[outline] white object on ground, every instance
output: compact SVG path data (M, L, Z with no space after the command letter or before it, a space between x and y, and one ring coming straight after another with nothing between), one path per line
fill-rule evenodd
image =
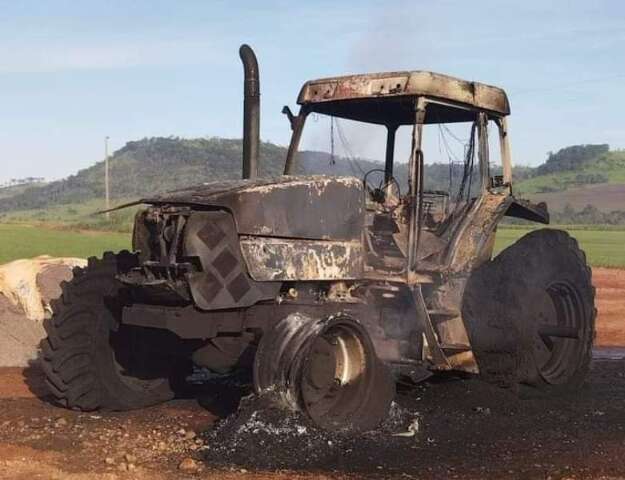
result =
M418 432L420 428L419 418L415 418L409 425L407 431L398 433L392 434L392 436L401 437L411 437L415 436Z
M0 266L0 292L14 305L21 308L28 319L38 322L43 322L46 311L50 307L42 296L37 281L39 274L52 267L59 266L66 266L71 268L78 266L86 266L86 260L77 258L54 258L50 256L44 255L30 259L17 260Z

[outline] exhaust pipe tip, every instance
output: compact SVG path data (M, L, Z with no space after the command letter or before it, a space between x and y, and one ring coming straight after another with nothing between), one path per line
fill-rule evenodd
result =
M244 96L243 161L243 179L256 178L258 171L259 134L260 112L260 91L258 62L255 53L249 45L244 44L239 48L239 53L244 69Z
M239 55L243 64L244 70L244 75L245 89L244 93L253 96L260 96L259 87L259 71L257 58L252 48L246 44L241 44L239 51Z

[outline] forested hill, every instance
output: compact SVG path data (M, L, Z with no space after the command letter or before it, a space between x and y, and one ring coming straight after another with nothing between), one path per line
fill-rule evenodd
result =
M215 180L240 178L242 165L242 144L240 139L207 138L189 139L158 137L129 142L113 154L110 160L111 197L113 201L131 199ZM62 180L23 188L14 195L0 196L0 212L46 208L54 205L75 204L104 196L104 162L100 162ZM306 151L299 153L296 174L354 175L360 177L368 170L383 167L380 163L361 159L350 161L344 158L331 158L328 153ZM260 147L260 176L274 176L282 174L287 152L286 148L263 141ZM448 171L448 165L440 165L440 169L432 166L432 171L441 170L434 181L436 187L444 188L444 172ZM401 182L405 182L407 169L405 165L397 165L396 174Z
M557 192L601 184L625 184L625 151L619 150L610 151L608 144L599 145L578 145L566 147L554 153L549 153L546 162L531 171L524 182L519 185L523 192L530 194L535 193L544 193Z
M132 198L175 189L183 186L221 179L239 178L241 170L241 141L217 138L184 139L172 138L152 138L129 142L122 148L114 153L110 160L111 198L115 200ZM51 182L41 186L34 186L10 198L5 198L0 201L0 211L19 210L43 208L55 204L71 204L104 197L104 162L102 161L62 180ZM260 161L263 173L278 174L283 167L285 152L284 148L269 143L262 143L260 150Z
M188 139L158 137L129 142L112 156L110 162L111 195L114 202L172 190L209 181L240 178L241 170L242 144L240 139L206 138ZM549 155L546 162L535 168L521 166L514 169L515 191L534 199L547 201L553 210L563 210L566 204L573 202L573 208L580 210L590 202L606 212L625 209L625 196L625 151L610 151L608 145L578 145L564 148ZM72 205L104 197L104 163L99 162L65 179L44 184L22 185L18 188L0 189L0 212L43 209L56 205ZM331 158L328 153L304 151L298 157L298 174L354 175L362 178L365 171L382 167L381 163L360 159L350 161L344 158ZM260 175L265 176L282 174L287 149L264 141L260 148ZM425 174L426 189L435 190L448 190L450 166L446 164L427 164ZM394 172L402 185L406 185L407 169L406 164L397 164ZM452 165L452 184L458 185L462 169L462 165ZM601 204L604 190L610 192L609 201L604 208ZM582 203L575 204L576 198L585 198Z

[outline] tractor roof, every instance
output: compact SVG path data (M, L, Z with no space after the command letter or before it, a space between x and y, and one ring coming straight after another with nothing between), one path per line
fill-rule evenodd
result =
M472 82L445 75L423 71L408 71L344 76L314 80L305 83L299 94L298 103L307 106L311 111L365 122L383 124L414 124L414 97L423 96L450 104L430 104L426 116L425 123L440 123L470 121L475 119L474 110L485 111L496 116L505 116L511 113L506 93L500 88L476 82Z

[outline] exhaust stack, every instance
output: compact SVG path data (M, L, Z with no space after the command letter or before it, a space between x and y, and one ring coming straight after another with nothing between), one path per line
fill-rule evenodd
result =
M239 53L244 69L244 98L243 159L242 178L247 179L257 177L258 171L259 133L260 111L259 73L257 59L252 49L247 44L243 44L240 48Z

